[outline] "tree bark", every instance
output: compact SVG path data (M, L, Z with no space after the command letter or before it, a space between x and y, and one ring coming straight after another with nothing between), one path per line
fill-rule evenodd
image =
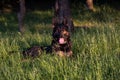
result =
M57 19L58 23L62 23L65 19L66 20L69 27L69 30L70 32L74 30L74 27L73 22L71 17L71 13L69 4L69 0L56 0L55 5L55 16L58 20Z
M95 9L93 5L93 0L86 0L86 3L89 10L94 11L95 11Z
M24 33L25 29L24 28L24 18L26 10L25 5L25 0L19 0L20 4L20 11L18 13L18 21L19 31L22 33Z

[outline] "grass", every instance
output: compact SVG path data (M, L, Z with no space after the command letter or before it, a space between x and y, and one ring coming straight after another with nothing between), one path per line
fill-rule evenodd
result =
M42 12L43 11L38 11L30 12L26 14L25 23L26 31L24 35L21 35L18 31L18 27L16 14L12 13L13 14L4 14L0 15L0 80L120 80L120 35L119 37L120 29L120 22L119 24L120 18L120 11L114 9L109 6L100 6L97 10L99 11L93 12L95 13L83 9L73 10L73 18L75 26L75 32L71 35L73 54L74 52L73 58L61 58L57 56L47 55L43 53L44 54L38 57L39 58L32 59L30 58L24 61L23 57L20 53L27 48L32 46L35 45L39 45L41 46L46 45L50 45L52 39L51 32L52 34L51 22L53 14L51 10ZM11 51L16 51L16 53L10 54L8 53Z

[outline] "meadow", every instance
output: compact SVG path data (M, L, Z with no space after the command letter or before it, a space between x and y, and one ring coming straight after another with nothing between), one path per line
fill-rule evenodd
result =
M21 54L22 51L34 45L44 46L46 45L50 45L51 43L52 37L51 32L52 34L52 22L53 12L52 10L42 11L37 11L27 12L26 16L25 17L25 27L26 31L23 35L19 32L18 31L18 25L17 16L15 13L3 14L0 15L0 80L120 80L120 11L109 6L107 6L103 5L103 6L96 7L97 11L93 12L89 11L84 8L79 7L76 10L72 9L72 15L75 26L75 31L71 35L72 44L73 56L72 58L62 58L55 55L46 54L44 53L36 58L35 59L29 58L25 60ZM14 53L10 53L11 51L15 51Z

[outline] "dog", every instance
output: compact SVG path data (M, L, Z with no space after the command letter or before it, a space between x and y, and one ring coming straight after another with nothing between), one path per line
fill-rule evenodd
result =
M65 56L69 57L72 56L71 43L70 35L69 28L69 27L66 20L65 19L62 23L58 23L54 18L53 23L53 31L52 35L53 39L51 44L52 48L52 52L53 52L58 55L61 56Z
M22 53L25 58L30 57L34 58L41 55L41 54L45 52L46 53L51 53L52 51L52 50L51 46L34 46L32 47L31 47L23 51Z
M55 20L53 20L53 28L52 37L52 41L50 46L34 46L30 48L29 48L26 50L22 52L23 56L26 56L24 57L28 56L35 57L41 55L43 52L56 54L62 57L65 56L69 57L72 56L73 52L72 54L71 45L71 43L70 34L68 30L68 26L66 21L65 20L61 23L59 23Z

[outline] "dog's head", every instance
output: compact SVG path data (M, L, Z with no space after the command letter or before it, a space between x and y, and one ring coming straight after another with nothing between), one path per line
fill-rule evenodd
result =
M64 23L54 23L53 26L54 26L53 29L53 33L52 34L53 38L57 43L63 45L61 44L65 44L69 41L70 37L70 34L68 30L68 26L66 22L62 22Z

